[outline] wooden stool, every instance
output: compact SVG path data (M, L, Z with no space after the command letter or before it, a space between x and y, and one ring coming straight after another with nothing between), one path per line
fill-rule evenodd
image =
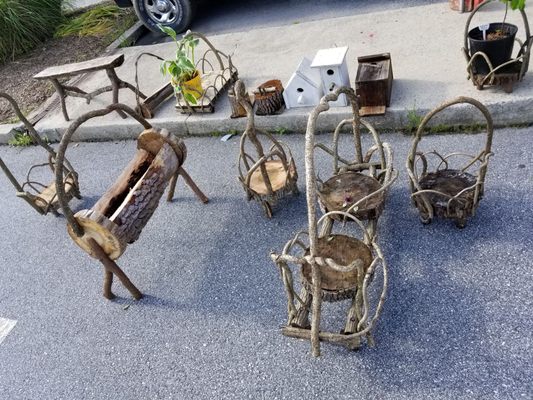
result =
M60 98L61 106L63 115L66 121L69 121L69 116L67 112L65 100L67 96L86 98L87 105L96 96L105 92L113 91L113 103L118 103L119 99L119 89L127 88L138 94L142 99L147 98L144 94L140 92L131 84L120 79L116 74L115 69L123 64L124 60L124 54L98 58L84 62L61 65L47 68L34 76L35 79L42 80L50 80L54 86ZM104 69L110 81L111 85L100 88L88 93L75 86L61 83L58 79L65 78L91 72L99 71ZM117 108L117 112L122 118L126 118L126 114L121 110Z

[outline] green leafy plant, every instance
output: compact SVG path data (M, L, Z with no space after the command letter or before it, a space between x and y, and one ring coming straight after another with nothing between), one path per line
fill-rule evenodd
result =
M288 128L284 127L279 127L274 129L274 133L278 134L279 135L283 135L288 133L291 131Z
M503 18L501 31L504 32L504 26L507 16L509 7L513 10L518 10L516 9L523 11L525 8L525 4L526 0L500 0L500 2L504 3L506 7L505 10L504 18Z
M53 35L55 28L63 21L63 17L61 7L62 0L0 0L0 63L13 59L17 55L25 53L47 38Z
M199 73L195 65L195 48L199 43L199 39L195 38L189 30L184 34L181 40L178 40L176 32L171 28L166 26L158 25L160 29L174 40L177 46L177 50L173 59L165 60L161 63L161 72L164 76L169 75L171 79L171 83L177 93L181 93L186 100L192 104L197 104L197 98L184 90L184 83L196 77Z
M33 140L30 135L26 132L19 132L15 133L14 138L8 141L8 144L12 146L19 147L25 147L30 146L34 144Z
M415 107L411 108L413 109L407 111L407 124L405 129L407 133L411 133L415 132L422 121L423 117L419 114L418 113Z

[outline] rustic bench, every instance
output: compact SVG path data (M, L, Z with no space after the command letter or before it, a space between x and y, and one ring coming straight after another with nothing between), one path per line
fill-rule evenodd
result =
M146 96L129 83L122 80L116 74L115 69L124 63L124 54L119 54L111 56L98 58L82 62L49 67L34 76L35 79L42 80L50 80L54 86L60 98L61 106L63 115L66 121L69 121L65 100L66 96L80 97L85 98L88 104L96 96L109 91L113 91L113 103L118 103L119 89L127 88L137 93L142 99L146 98ZM104 69L112 84L87 93L73 84L60 83L59 79L64 78L68 78L86 73L94 72ZM121 110L117 109L117 113L123 118L126 118L126 114Z

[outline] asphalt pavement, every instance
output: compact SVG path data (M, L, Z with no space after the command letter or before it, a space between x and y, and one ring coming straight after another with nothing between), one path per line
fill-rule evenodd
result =
M321 358L312 358L308 341L283 337L279 329L286 321L286 301L281 279L269 256L270 250L280 250L296 231L307 228L302 135L281 136L295 154L302 195L280 202L271 221L266 219L257 203L247 201L237 178L238 137L224 143L217 137L185 138L189 153L185 168L212 200L204 206L180 181L174 203L162 202L136 243L130 245L118 262L147 297L135 303L120 283L113 284L118 299L110 302L102 297L102 266L79 249L67 235L64 217L40 216L17 196L5 177L0 174L0 318L18 322L0 345L0 399L29 399L321 399L530 399L533 392L532 310L533 205L533 137L531 128L496 130L484 195L477 213L462 231L449 221L438 220L423 226L410 202L404 163L412 138L398 133L382 134L382 139L391 143L400 177L393 187L379 225L379 243L389 264L389 292L375 334L376 346L355 352L323 343ZM117 141L104 143L78 143L66 153L79 173L83 199L72 203L75 210L91 207L135 153L135 141ZM484 134L427 136L420 144L425 150L476 152L484 146ZM44 155L39 148L1 147L2 159L20 176ZM342 326L347 303L326 304L322 323L333 330ZM331 159L316 155L321 178L331 172ZM350 135L343 135L341 149L350 149ZM320 135L318 141L330 142L331 135ZM339 229L356 233L351 224Z

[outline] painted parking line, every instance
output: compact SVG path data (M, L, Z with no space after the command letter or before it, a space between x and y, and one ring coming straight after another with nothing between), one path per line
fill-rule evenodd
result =
M12 320L0 317L0 344L2 343L5 338L10 332L13 329L17 322L16 320Z

